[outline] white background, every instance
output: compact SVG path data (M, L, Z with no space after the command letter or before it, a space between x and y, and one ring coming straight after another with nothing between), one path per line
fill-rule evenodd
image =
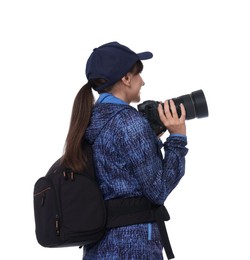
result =
M145 68L142 75L146 83L142 92L142 100L152 99L162 100L190 93L202 88L207 98L210 113L208 118L187 121L189 155L187 155L186 175L166 201L172 220L167 225L176 260L206 260L210 259L227 260L250 260L249 240L250 224L249 201L250 197L249 180L249 133L250 41L250 1L213 0L207 1L184 0L158 1L136 0L117 1L105 0L78 1L32 0L1 0L0 5L0 97L1 133L0 137L1 161L0 217L1 231L0 242L1 246L0 259L81 259L82 252L79 248L57 249L45 249L36 242L34 227L33 206L33 187L36 180L45 174L52 163L61 155L68 127L73 100L77 92L86 81L84 72L86 60L94 47L110 41L117 41L128 46L136 52L148 50L154 52L154 59L144 62Z

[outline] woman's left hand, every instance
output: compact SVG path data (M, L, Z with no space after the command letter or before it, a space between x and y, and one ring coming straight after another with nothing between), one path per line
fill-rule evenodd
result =
M166 100L164 103L164 111L162 105L163 104L159 104L158 109L160 119L165 126L168 130L170 134L179 134L186 135L186 123L185 125L186 113L185 108L183 104L180 104L181 114L181 116L179 117L173 100Z

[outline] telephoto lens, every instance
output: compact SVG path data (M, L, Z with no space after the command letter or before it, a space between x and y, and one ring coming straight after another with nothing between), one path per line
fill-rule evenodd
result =
M205 96L203 91L202 90L198 90L189 94L177 97L172 99L174 101L177 111L179 118L181 115L181 111L180 106L181 102L184 106L186 111L186 119L188 120L196 118L201 118L208 117L208 108Z
M180 106L181 102L184 105L186 113L186 119L188 120L196 118L201 118L208 117L208 108L205 96L203 90L198 90L188 94L176 98L172 98L175 104L177 112L179 117L181 116L181 110ZM147 100L137 106L139 111L149 122L154 132L158 135L166 131L166 128L159 118L158 109L159 101Z

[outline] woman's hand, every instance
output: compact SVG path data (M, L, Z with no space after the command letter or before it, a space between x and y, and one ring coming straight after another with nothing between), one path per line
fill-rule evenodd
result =
M168 101L167 99L164 103L164 112L163 109L162 104L159 104L158 109L160 119L165 126L168 130L170 134L179 134L186 135L186 123L185 125L186 112L183 104L180 104L181 114L180 118L179 119L178 114L173 100ZM170 102L170 106L169 108L169 104Z

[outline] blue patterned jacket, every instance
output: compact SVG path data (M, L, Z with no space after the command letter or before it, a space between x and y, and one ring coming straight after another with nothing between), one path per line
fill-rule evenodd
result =
M185 156L189 150L185 147L187 143L186 137L180 136L171 136L163 143L160 141L151 128L148 122L136 109L129 105L124 104L98 103L94 107L90 123L85 135L88 141L93 144L94 158L97 178L105 200L116 198L122 198L140 196L145 196L154 203L159 204L163 204L167 197L176 186L184 175L185 167ZM160 235L157 227L155 223L151 224L144 224L115 228L110 230L101 241L91 248L85 248L84 259L149 259L162 259L162 247L160 241ZM162 154L162 148L165 150Z

